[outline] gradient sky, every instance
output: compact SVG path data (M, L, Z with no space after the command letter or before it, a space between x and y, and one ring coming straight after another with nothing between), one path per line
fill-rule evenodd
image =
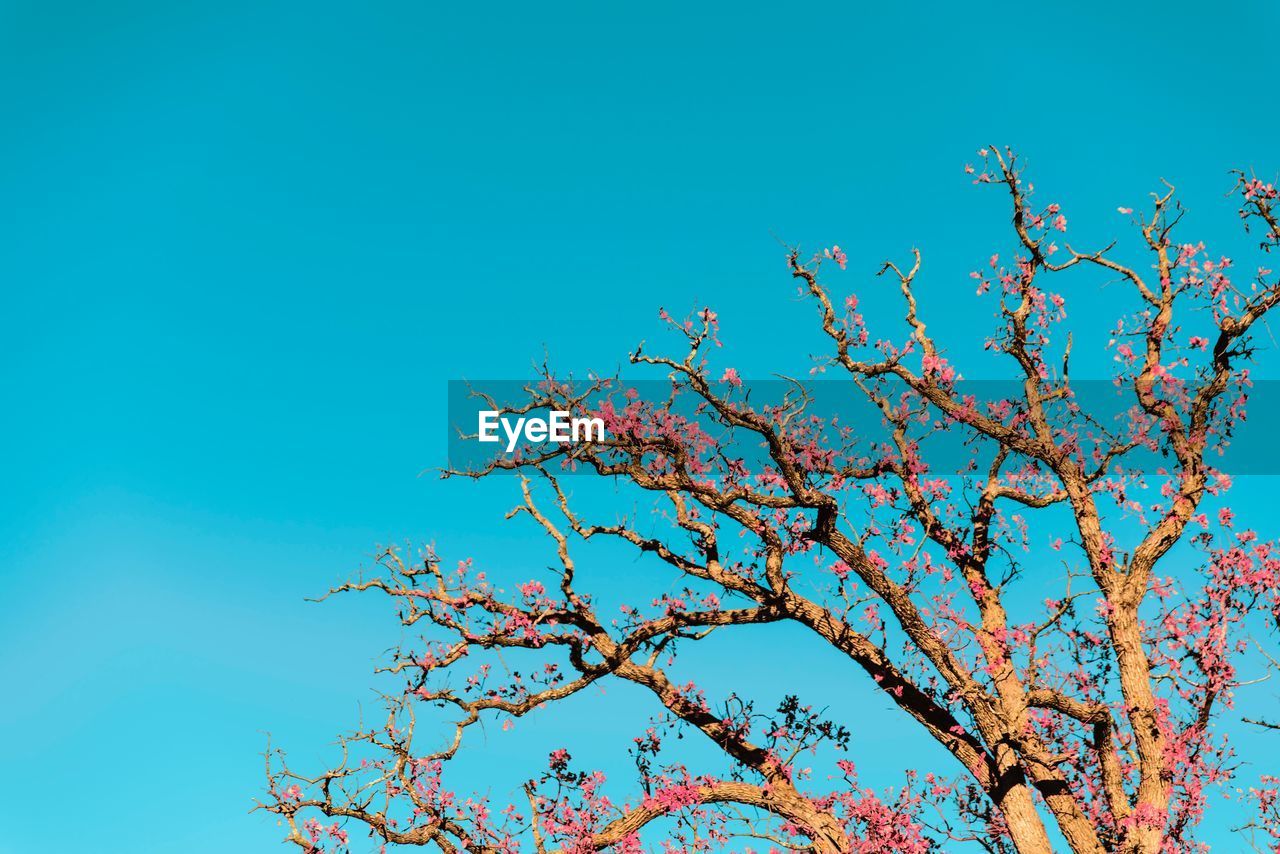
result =
M0 356L0 420L6 488L0 489L0 769L0 852L280 851L271 818L246 812L261 785L263 731L314 762L371 701L369 669L399 633L376 602L304 602L359 566L379 542L431 540L499 563L516 564L542 542L529 527L501 523L514 484L446 484L419 472L443 462L445 382L463 377L522 377L546 349L562 367L613 369L637 340L658 336L657 309L712 304L720 313L726 347L745 376L804 372L812 309L796 302L778 240L850 250L849 286L916 244L926 253L925 289L941 307L931 328L961 357L979 346L971 331L989 316L964 276L1005 240L1002 200L970 185L960 170L982 143L1014 144L1030 161L1033 179L1065 205L1082 245L1112 237L1161 176L1178 184L1199 234L1234 253L1245 246L1224 196L1230 167L1280 170L1274 60L1267 40L1280 22L1276 3L1096 3L984 6L559 2L551 4L0 2ZM875 784L891 784L918 736L866 703L859 715L877 734L854 749ZM531 723L531 744L504 741L504 755L539 765L542 746L572 733L585 751L607 752L610 734L592 718ZM1106 310L1109 297L1096 287L1072 296L1077 317ZM794 679L825 679L824 660L805 658ZM1264 487L1244 484L1245 505L1262 515ZM831 697L866 697L841 681Z

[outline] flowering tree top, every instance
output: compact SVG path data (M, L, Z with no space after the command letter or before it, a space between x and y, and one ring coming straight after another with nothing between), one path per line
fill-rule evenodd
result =
M1217 718L1233 704L1245 640L1272 627L1280 610L1280 556L1273 541L1237 526L1225 500L1231 479L1212 462L1245 412L1255 328L1280 299L1280 284L1265 266L1253 274L1177 233L1183 212L1169 186L1131 217L1149 261L1134 266L1067 242L1068 219L1059 203L1041 204L1012 152L982 149L973 182L1002 188L1012 204L1012 250L987 253L969 282L996 310L986 348L1005 359L1015 392L995 399L974 395L928 327L929 309L916 301L921 254L879 270L901 295L902 322L874 330L854 293L839 297L825 275L851 264L844 248L788 253L789 272L813 305L828 348L815 364L879 414L879 434L814 413L807 383L794 380L782 400L761 404L733 367L718 364L718 316L707 308L680 320L662 312L681 344L672 356L637 348L630 361L663 377L666 395L644 397L616 377L578 382L547 371L530 387L522 410L586 411L606 426L598 441L531 447L453 476L520 475L519 515L542 529L559 558L555 571L505 585L471 562L386 549L375 573L331 590L380 592L417 639L394 652L385 670L398 681L383 722L345 736L337 764L317 774L294 771L277 750L267 753L268 794L259 807L282 817L290 841L307 851L423 845L447 852L707 851L920 852L969 846L990 851L1192 851L1211 788L1232 781L1237 765ZM751 684L721 697L674 673L680 652L708 637L789 622L833 649L860 678L952 757L941 767L906 772L899 786L881 792L858 785L852 710L828 707L821 685L766 709L751 701ZM641 689L653 705L653 722L629 744L635 784L575 764L568 744L499 802L451 789L449 769L480 725L540 713L599 684L620 681ZM1070 379L1071 337L1058 334L1068 310L1059 273L1090 268L1127 284L1135 309L1115 322L1111 344L1125 417L1117 422L1085 407ZM607 612L581 581L578 563L589 541L612 540L647 556L646 567L673 580L667 594ZM649 498L661 514L653 525L578 506L562 475L570 469L613 481ZM1241 218L1266 253L1280 243L1275 187L1242 173L1234 177ZM1265 846L1280 840L1275 782L1266 777L1240 796L1257 808L1250 839ZM930 460L929 444L942 434L962 437L970 455L959 473ZM1034 569L1058 588L1032 607L1013 593ZM1165 461L1155 472L1132 463L1140 453ZM1046 549L1064 569L1044 572ZM704 749L681 749L686 732Z

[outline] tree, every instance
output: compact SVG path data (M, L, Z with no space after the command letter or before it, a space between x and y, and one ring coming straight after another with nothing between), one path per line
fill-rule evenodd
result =
M1016 393L996 400L972 394L930 334L916 299L919 251L910 266L886 263L879 272L901 291L905 325L873 337L853 295L840 302L819 272L848 260L838 246L812 257L789 251L789 272L816 306L829 353L818 364L879 412L879 439L813 412L807 383L794 381L782 401L760 406L733 369L712 370L719 322L708 308L672 325L683 338L680 356L633 352L631 363L664 374L668 395L644 400L617 376L576 382L545 370L519 411L586 410L606 420L605 441L532 447L456 475L518 474L523 500L515 512L542 527L559 556L554 578L504 588L467 560L450 569L431 549L414 558L395 548L380 553L378 572L330 591L378 591L395 603L401 623L422 637L392 654L388 669L404 686L388 698L387 720L344 737L342 764L310 777L291 771L280 751L267 750L268 797L259 806L282 817L291 840L307 851L344 847L356 827L381 844L433 846L445 852L639 851L660 834L670 850L713 850L750 837L772 850L920 852L968 842L989 851L1192 851L1210 787L1233 779L1232 751L1215 720L1231 704L1245 639L1280 615L1280 557L1275 544L1236 526L1224 499L1231 478L1210 463L1245 413L1254 328L1280 300L1280 282L1266 270L1238 277L1234 263L1174 237L1183 212L1167 184L1146 213L1132 215L1151 269L1055 243L1068 224L1057 203L1039 207L1012 151L983 150L973 183L1002 186L1010 198L1016 249L1008 262L996 255L972 278L996 305L996 329L985 345L1011 369ZM840 712L789 696L773 712L756 709L747 690L717 699L668 673L679 649L753 625L792 623L827 645L955 760L880 794L858 785ZM463 742L485 720L520 718L611 680L638 686L653 701L654 722L631 746L641 786L629 794L599 772L575 770L568 750L557 750L504 809L452 793L444 779ZM1070 378L1071 339L1057 335L1066 305L1050 284L1072 268L1096 270L1128 287L1137 309L1117 324L1111 343L1124 416L1119 423L1085 407ZM587 540L616 540L672 574L678 589L606 615L579 585L574 556ZM623 484L662 508L655 535L629 517L606 522L575 506L565 475L571 471ZM1261 227L1263 252L1280 244L1275 187L1240 172L1233 177L1246 229ZM1269 845L1278 841L1274 779L1249 790L1260 811L1252 829ZM964 436L969 455L960 472L930 461L926 449L941 434ZM1012 595L1031 568L1062 588L1032 608ZM693 767L670 743L687 732L722 759L718 768ZM453 717L444 738L424 736L420 713L444 709ZM514 670L501 656L518 653L539 664ZM1065 570L1049 574L1045 541Z

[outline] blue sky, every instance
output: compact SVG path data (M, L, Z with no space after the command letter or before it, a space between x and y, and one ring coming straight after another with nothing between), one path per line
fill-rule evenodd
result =
M1178 183L1199 235L1244 254L1224 193L1232 166L1279 171L1273 61L1257 41L1280 23L1275 3L1027 4L993 13L981 6L809 4L306 4L260 1L246 4L0 2L0 295L0 420L6 487L0 491L0 678L7 699L0 707L0 851L143 851L278 851L270 821L245 813L259 787L263 730L316 761L369 695L371 663L399 635L376 603L303 601L358 567L378 542L430 540L511 565L538 541L530 529L500 523L514 485L442 483L420 472L443 461L445 382L463 377L521 377L546 348L563 367L612 369L636 341L658 335L657 308L717 307L728 351L745 376L804 371L811 313L796 301L777 240L848 248L850 286L916 244L926 253L926 290L942 309L931 327L964 356L989 309L972 302L967 272L1004 244L1002 200L969 186L960 170L982 143L1014 144L1029 159L1035 181L1063 203L1082 244L1110 239L1161 176ZM887 784L908 731L863 749ZM1078 316L1108 308L1096 286L1073 297ZM536 724L548 744L583 722ZM1256 511L1263 487L1244 485Z

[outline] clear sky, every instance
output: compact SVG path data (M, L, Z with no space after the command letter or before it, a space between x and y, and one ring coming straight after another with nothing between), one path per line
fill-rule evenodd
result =
M960 169L982 143L1014 144L1029 160L1034 180L1063 203L1082 244L1112 237L1161 176L1179 184L1200 234L1232 253L1244 245L1224 196L1232 166L1280 171L1272 35L1280 21L1276 3L849 4L515 3L0 2L0 432L5 485L0 490L0 852L279 851L272 821L246 812L261 785L263 730L314 762L372 699L368 671L399 631L375 603L303 601L359 567L377 543L409 539L514 565L541 543L530 528L500 523L514 484L446 484L418 473L443 461L445 382L463 377L521 377L546 348L563 367L613 369L636 341L657 336L657 308L716 307L732 358L745 376L804 370L812 311L796 302L777 239L850 250L849 282L867 281L881 258L921 247L939 335L963 357L990 308L973 303L967 274L1005 239L1000 199L970 186ZM893 783L915 735L872 706L857 712L878 729L855 750L876 785ZM530 726L547 744L572 733L587 751L609 744L603 726L583 718ZM1072 296L1077 316L1105 312L1109 299L1097 288ZM538 765L537 749L508 740L502 750ZM826 679L825 661L806 659L797 678Z

